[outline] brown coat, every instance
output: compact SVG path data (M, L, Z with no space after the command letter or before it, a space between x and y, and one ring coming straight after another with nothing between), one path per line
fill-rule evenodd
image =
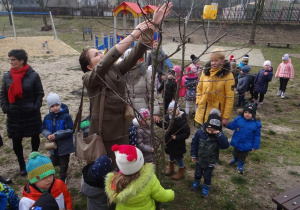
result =
M126 83L123 78L124 74L131 69L147 50L147 46L138 42L127 57L119 63L114 63L121 55L114 46L111 50L110 50L92 71L86 72L83 77L83 83L87 90L91 105L91 119L89 131L89 135L97 132L99 124L100 94L103 86L107 83L109 87L106 90L103 123L102 132L102 136L108 155L113 161L113 166L116 166L115 161L115 156L110 147L115 144L129 144L128 134L129 124L124 117L125 104L121 98L124 98Z

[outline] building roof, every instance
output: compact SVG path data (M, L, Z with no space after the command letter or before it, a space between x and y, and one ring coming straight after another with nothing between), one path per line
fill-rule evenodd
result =
M143 8L143 9L147 14L154 13L157 7L153 5L148 5Z
M119 12L127 14L130 12L132 13L132 14L135 18L139 16L139 18L142 14L142 12L147 15L147 11L146 13L142 8L142 11L141 10L139 6L138 5L138 4L130 2L126 2L124 1L113 10L112 11L114 16L116 17Z

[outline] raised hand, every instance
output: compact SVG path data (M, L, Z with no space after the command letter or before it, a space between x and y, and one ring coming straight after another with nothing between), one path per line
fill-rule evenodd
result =
M159 25L165 17L167 17L171 11L172 7L173 7L173 3L171 2L167 3L164 3L161 7L161 5L158 6L154 13L153 20L153 22Z

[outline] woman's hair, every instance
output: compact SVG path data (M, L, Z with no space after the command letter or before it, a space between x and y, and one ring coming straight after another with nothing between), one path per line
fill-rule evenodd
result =
M24 62L23 65L24 67L27 63L28 57L28 55L25 50L21 49L13 49L15 50L11 50L8 54L8 57L12 57L12 56L16 58L16 59L20 61L21 60L25 61Z
M88 57L88 53L89 49L84 49L79 58L79 62L82 70L85 74L88 71L90 70L86 67L89 65L90 65L90 58Z
M140 176L140 172L138 172L134 174L130 175L126 175L116 172L114 172L114 175L112 180L112 184L115 188L114 191L115 191L114 195L110 198L110 203L112 203L116 196L126 188L131 182L135 180Z
M210 52L209 56L210 60L212 58L217 58L215 57L222 59L220 60L224 60L225 58L225 52L223 48L218 48L214 49L214 50Z

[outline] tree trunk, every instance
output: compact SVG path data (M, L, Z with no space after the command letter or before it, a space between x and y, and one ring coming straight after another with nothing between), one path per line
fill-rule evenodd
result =
M11 27L13 25L12 20L11 13L9 13L9 20ZM8 12L10 12L9 10Z
M259 1L256 8L255 16L252 23L252 27L249 41L249 44L254 44L255 42L255 35L256 31L257 23L261 16L264 6L265 0L259 0Z
M46 15L41 15L43 16L43 20L44 28L47 28L48 27Z

